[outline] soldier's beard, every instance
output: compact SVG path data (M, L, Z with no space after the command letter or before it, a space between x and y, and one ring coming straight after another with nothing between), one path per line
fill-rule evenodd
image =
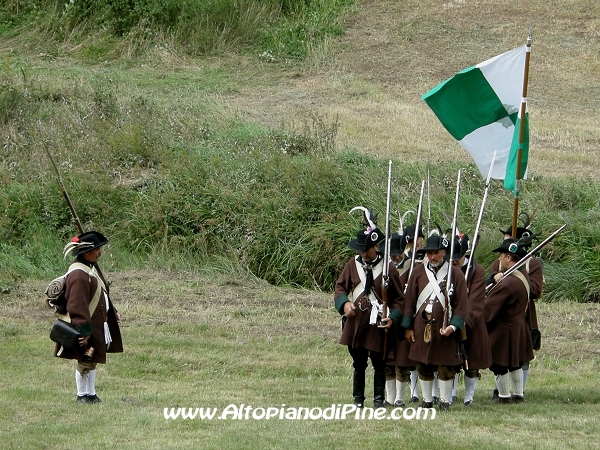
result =
M433 268L438 268L441 264L441 262L439 261L429 261L430 266Z

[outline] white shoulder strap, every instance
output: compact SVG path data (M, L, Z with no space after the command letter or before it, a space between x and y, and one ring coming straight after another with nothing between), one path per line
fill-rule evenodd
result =
M525 310L526 312L529 303L530 293L530 286L525 277L523 273L522 273L518 270L512 271L512 275L516 276L517 278L521 280L525 287L526 288L528 301Z
M105 286L101 278L97 276L95 269L88 266L79 262L75 262L70 265L68 270L65 275L65 276L72 272L76 270L81 270L85 272L90 276L92 276L97 279L98 285L92 300L89 305L90 316L93 314L99 302L101 291ZM64 315L60 315L62 319L70 323L70 317L68 313Z
M420 294L418 298L415 312L415 316L421 307L432 295L435 295L445 311L446 305L445 297L440 288L439 284L446 276L448 272L448 264L445 263L435 275L429 268L427 263L425 263L425 271L429 282Z

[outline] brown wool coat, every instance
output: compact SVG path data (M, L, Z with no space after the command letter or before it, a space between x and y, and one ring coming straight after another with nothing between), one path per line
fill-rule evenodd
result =
M454 287L454 294L451 299L452 313L451 324L456 324L458 328L453 334L447 337L439 334L443 324L444 312L441 304L437 300L433 305L431 339L429 343L424 343L424 332L426 323L423 317L423 313L426 307L426 301L415 315L415 311L419 294L429 283L426 272L426 264L419 264L414 267L412 276L409 282L407 291L405 295L403 325L407 328L412 328L415 336L415 342L409 344L411 348L409 354L409 359L425 364L451 366L459 365L464 362L459 346L460 330L467 313L467 287L464 275L458 267L451 267L452 273L452 283ZM442 292L445 292L445 281L442 286Z
M89 306L97 289L98 283L97 279L81 270L74 270L67 276L65 296L67 300L67 311L71 319L71 323L78 326L92 325L92 334L88 341L88 346L94 347L94 353L91 362L105 363L107 350L105 342L104 329L104 321L108 323L112 339L108 352L115 353L123 351L122 339L119 326L116 319L116 311L111 302L107 313L106 294L102 289L98 305L90 318ZM84 347L77 350L65 350L61 353L60 358L83 360ZM54 354L56 357L60 347L56 345Z
M386 332L375 325L369 325L371 306L368 301L362 301L365 293L361 293L353 302L357 306L355 316L347 318L342 333L339 343L355 348L361 347L376 352L382 352L384 339ZM354 257L345 266L336 283L334 293L334 298L337 307L341 296L350 296L356 286L361 284ZM388 307L391 315L396 313L396 317L400 316L400 305L402 298L398 273L393 263L389 263ZM373 282L373 290L379 299L381 299L382 276L380 274ZM393 345L393 341L388 334L388 349ZM339 304L338 312L343 315L343 304Z
M542 263L537 257L533 257L526 265L526 267L530 282L530 297L529 306L526 315L526 319L528 324L531 328L538 329L538 322L535 301L541 297L545 283L544 280ZM498 272L499 268L499 261L497 258L493 263L490 269L490 273Z
M529 301L526 289L522 281L514 275L509 275L492 289L485 299L484 306L484 316L486 321L489 338L493 364L511 368L521 367L523 363L530 361L534 359L530 332L525 320L525 310ZM524 268L521 272L528 278Z
M406 340L404 334L405 330L399 322L393 329L393 332L390 336L393 340L391 351L388 355L387 365L397 367L404 367L413 370L415 366L415 362L409 358L410 347L410 343ZM401 290L404 292L408 280L410 264L410 260L405 262L403 267L399 269ZM402 296L402 300L399 306L400 311L404 312L404 296Z
M474 370L487 369L491 364L491 354L489 338L483 313L484 309L486 280L484 268L479 264L475 262L471 268L467 282L468 290L468 310L465 322L467 339L464 342L468 360L468 370Z

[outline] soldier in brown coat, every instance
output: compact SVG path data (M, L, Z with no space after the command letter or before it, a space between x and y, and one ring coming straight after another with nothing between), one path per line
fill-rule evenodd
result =
M397 270L391 261L383 261L383 256L377 252L377 244L385 238L383 233L373 224L365 230L358 231L356 239L350 241L348 246L357 253L345 266L336 283L334 294L335 308L343 317L343 326L340 344L346 345L353 361L353 396L355 405L363 407L365 398L365 374L369 358L374 370L374 407L384 407L385 377L384 338L391 339L388 331L394 322L398 323L401 317L399 307L402 297ZM384 263L389 266L389 284L387 289L388 303L388 316L383 318L382 288Z
M448 263L450 248L448 241L444 236L433 235L428 238L424 250L427 255L427 261L415 267L409 281L405 298L402 324L406 330L405 337L411 344L409 358L415 361L419 377L423 399L423 407L432 407L434 373L437 369L440 385L440 408L447 410L451 402L451 393L457 366L464 362L460 344L460 330L464 325L464 318L467 312L467 288L464 276L460 270ZM446 289L448 272L451 271L452 284L449 293ZM450 308L447 308L447 298L450 298Z
M518 240L511 238L503 241L501 246L492 251L500 253L499 260L499 272L492 277L495 283L488 292L484 304L484 315L486 322L489 336L492 355L492 364L489 369L495 374L498 393L498 399L500 403L523 402L523 380L522 365L534 359L530 332L525 320L525 314L529 301L529 279L524 267L514 271L509 276L504 276L504 272L516 264L527 252L518 245ZM512 385L512 398L509 385Z
M386 403L399 407L405 406L404 398L407 387L410 381L410 402L415 403L419 401L418 394L418 374L414 363L408 356L410 349L410 345L404 336L404 329L399 326L395 327L396 333L395 347L394 351L390 356L394 359L388 362L386 381ZM399 273L402 292L406 290L412 259L413 247L415 243L415 233L416 225L412 224L402 230L402 234L396 234L392 235L390 256ZM422 247L424 235L421 227L419 227L416 244L417 253ZM415 258L415 263L422 263L421 259Z
M55 356L68 359L76 359L78 363L75 373L77 392L77 402L84 403L97 403L101 401L96 394L95 386L96 368L97 363L106 363L106 353L122 352L123 348L119 326L120 317L109 298L106 281L102 278L94 267L102 253L102 247L109 242L100 232L90 231L81 234L73 239L65 248L65 255L70 253L76 257L75 261L80 269L70 270L66 279L66 319L72 323L82 335L79 339L80 345L79 349L65 349L57 344L55 350ZM90 312L90 305L94 309Z
M463 367L465 374L464 381L465 387L464 405L472 405L474 394L480 370L489 368L491 364L491 355L489 339L483 314L485 297L486 279L484 267L474 261L470 261L470 267L467 281L468 295L468 307L465 322L466 339L464 343L467 360ZM453 264L460 269L466 275L466 271L469 264L469 259L466 254L469 248L469 237L463 233L456 242L455 247L458 251L453 259Z
M525 264L525 269L529 277L530 285L530 293L529 304L526 313L526 322L530 330L532 337L532 345L534 350L540 350L540 335L536 309L536 301L541 298L545 280L543 273L543 265L541 260L537 257L533 257ZM522 248L528 252L532 239L536 237L529 228L530 222L529 216L524 213L520 213L526 217L521 227L517 227L516 238L520 240ZM529 371L529 362L523 365L523 388L525 389ZM499 230L503 235L504 239L512 238L512 225L505 230ZM497 273L499 260L495 260L490 269L490 273Z

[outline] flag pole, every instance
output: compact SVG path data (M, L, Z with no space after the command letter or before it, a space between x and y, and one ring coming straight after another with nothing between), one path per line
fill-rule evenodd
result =
M512 222L512 237L516 237L519 205L520 185L523 147L524 141L527 105L528 82L529 72L529 66L532 40L531 25L530 27L526 44L525 64L522 94L522 102L520 108L520 122L518 142L517 160L516 179L514 193L513 213Z

